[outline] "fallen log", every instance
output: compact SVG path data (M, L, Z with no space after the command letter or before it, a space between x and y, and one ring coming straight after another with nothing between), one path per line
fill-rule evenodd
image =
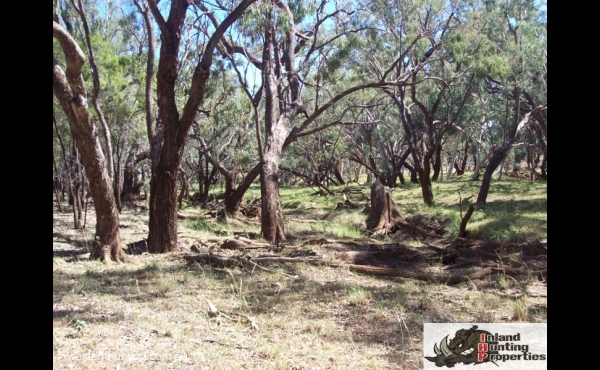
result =
M348 207L352 209L357 209L361 207L361 205L360 204L349 199L346 195L347 194L343 194L343 200L344 200L343 204Z
M336 241L332 241L325 239L327 238L319 238L317 239L310 239L301 243L298 247L303 247L306 245L320 245L329 243L333 243Z
M398 221L396 222L397 226L398 226L407 228L422 236L427 237L440 239L445 237L443 235L439 235L431 233L417 226L402 221Z
M253 242L252 240L241 237L234 238L226 238L220 246L220 248L227 249L241 250L258 249L270 248L273 246L267 243L263 243Z
M489 275L500 274L515 276L527 274L527 269L523 268L522 269L511 267L487 267L479 271L469 274L436 274L417 272L400 269L385 268L366 265L349 264L326 261L320 258L299 258L281 257L277 256L271 257L242 258L221 256L212 254L202 254L200 255L184 255L183 258L189 262L207 262L213 265L223 266L227 267L232 266L243 266L245 262L251 261L256 264L265 263L305 263L319 266L323 265L336 268L345 268L351 271L364 274L378 276L399 277L437 283L455 284L463 282L482 278ZM535 271L542 276L546 276L546 270Z
M504 243L489 241L473 240L457 237L452 246L457 249L464 248L468 248L474 250L484 251L498 253L516 253L520 252L526 255L547 255L547 243L544 243L537 241L522 243Z

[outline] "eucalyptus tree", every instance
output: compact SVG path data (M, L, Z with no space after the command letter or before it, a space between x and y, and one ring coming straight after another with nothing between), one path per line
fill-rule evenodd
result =
M410 72L410 82L391 88L384 89L397 108L405 140L410 151L414 168L419 177L424 204L433 205L433 194L431 186L431 165L436 153L440 153L441 145L444 136L456 121L468 97L468 93L456 93L451 86L463 86L464 82L460 80L462 72L456 71L446 62L443 48L446 41L453 30L460 26L458 15L465 3L458 1L409 1L397 2L376 0L369 3L372 11L377 14L385 31L380 38L372 44L369 61L372 71L379 76L390 74L398 76ZM405 57L393 64L388 61L402 53Z
M378 102L366 103L357 113L354 125L346 128L346 137L349 159L365 167L369 174L369 178L379 179L384 186L395 187L399 177L402 184L404 180L401 172L409 153L402 133L395 124L398 119L396 112L380 97Z
M207 14L198 14L197 19L192 11L196 8L186 0L172 0L168 5L168 9L161 10L157 1L148 0L147 3L160 32L161 41L156 81L158 121L154 136L160 138L151 150L157 155L152 157L152 173L150 183L150 195L148 249L152 253L164 253L177 249L177 179L186 140L189 131L196 119L204 99L206 84L210 78L215 48L229 27L242 16L244 12L256 0L244 0L237 4L225 4L229 7L225 10L217 9L213 11L226 15L221 24L210 33L210 37L197 39L198 45L195 49L199 56L194 62L195 66L191 75L189 87L185 94L178 90L182 64L187 61L189 54L182 54L182 37L193 30L193 24ZM186 22L188 15L193 18ZM148 126L153 126L153 122L148 122ZM151 54L148 59L153 59Z
M91 101L94 108L92 112L93 118L102 133L101 142L104 151L107 155L107 164L113 184L117 207L121 210L121 187L124 157L134 141L139 140L142 133L140 129L142 96L140 82L143 78L140 66L141 47L144 43L141 30L131 12L131 8L122 2L110 0L91 1L81 0L57 1L57 7L62 7L61 13L73 36L87 53L90 68L83 68L84 79L92 86Z
M108 175L112 177L114 175L113 162L113 153L110 135L110 130L101 108L100 103L98 98L100 90L100 78L92 41L90 29L82 0L72 0L71 3L79 16L83 27L89 61L90 69L93 81L93 86L91 98L96 115L103 129L104 139L104 147L106 155Z
M305 137L300 137L287 147L281 163L280 169L286 173L302 179L304 184L316 187L321 189L330 195L334 195L334 191L330 189L330 184L339 185L346 184L342 174L343 170L343 159L346 151L344 139L344 128L335 126L325 130L321 130Z
M150 150L145 150L139 151L140 147L140 143L138 141L134 141L131 147L124 167L122 189L119 195L120 199L123 204L131 203L134 199L134 196L139 196L141 189L143 186L143 181L141 181L141 176L137 177L135 170L135 166L142 161L150 158Z
M401 84L405 83L412 71L391 77L388 72L378 76L368 76L360 75L356 78L352 77L345 65L356 51L357 45L361 45L361 34L373 29L359 14L357 9L335 8L328 12L327 1L322 1L317 8L316 15L302 24L300 18L297 25L289 6L282 2L277 2L274 7L267 9L267 19L272 20L265 26L262 73L265 90L265 139L262 155L262 233L271 242L285 241L285 236L277 186L280 155L282 150L298 138L332 126L341 124L341 119L322 121L320 116L329 109L338 109L336 115L343 116L343 109L338 106L343 104L345 98L361 90ZM287 27L275 28L276 10L285 16ZM302 88L312 90L311 101L305 104L302 95ZM292 126L293 120L300 114L304 114L304 119L295 126ZM393 66L406 56L402 53L390 62ZM275 30L283 31L283 37L277 38L273 37ZM283 39L279 44L272 40ZM305 32L298 32L297 29L309 30ZM298 52L298 62L294 61ZM335 79L336 74L340 80Z
M469 149L471 145L472 141L470 137L466 137L463 141L463 134L465 130L461 127L455 135L454 140L454 144L452 152L450 155L450 161L447 172L446 177L446 181L450 181L453 170L457 176L462 176L465 172L468 160ZM462 143L462 149L460 146Z
M193 132L190 136L191 145L199 154L198 162L202 162L202 157L221 175L225 184L225 191L223 195L224 211L230 216L238 218L245 193L259 174L259 161L256 148L255 121L257 112L254 108L253 103L243 91L245 86L240 87L237 76L229 69L230 65L219 61L221 79L214 78L209 86L206 103L211 106L192 127ZM210 184L206 183L203 188L206 196ZM210 175L204 173L203 179L210 179Z
M82 219L83 211L83 204L85 197L85 176L83 168L79 159L79 154L74 139L71 134L69 125L63 123L69 121L61 107L57 108L53 106L53 124L54 126L53 135L59 146L53 145L54 186L58 209L62 212L62 206L63 194L66 190L68 194L68 204L72 206L73 218L73 225L75 229L80 229L84 228L85 224ZM63 160L57 164L56 156Z
M224 37L219 44L219 52L226 58L234 57L237 62L253 65L261 76L264 105L264 130L257 129L261 171L261 191L262 199L261 232L269 242L280 242L285 240L278 188L279 166L283 149L299 138L338 124L341 120L321 120L321 114L330 109L338 109L338 116L342 110L339 106L345 98L360 90L406 84L411 76L425 66L423 62L431 55L424 50L424 58L409 68L399 71L397 67L416 49L420 40L426 40L427 33L414 32L406 38L401 50L392 52L384 64L378 64L378 73L349 73L349 69L373 61L368 59L372 51L364 48L370 41L378 38L378 15L373 16L355 4L331 4L324 0L317 4L298 2L273 1L261 3L245 14L237 34ZM294 120L301 116L303 120L294 126ZM213 16L214 27L220 25ZM350 68L350 60L356 60ZM210 15L204 6L203 11Z
M545 152L546 145L547 75L547 23L544 10L531 0L505 0L507 1L485 2L485 16L489 25L486 29L486 35L506 68L493 70L484 77L484 89L491 99L502 110L498 110L498 118L495 124L502 135L495 146L486 166L477 200L477 204L485 204L493 175L497 168L505 159L509 151L516 143L519 132L525 127L531 126L538 136Z
M61 26L59 16L55 13L53 24L53 36L58 42L60 50L64 53L66 68L66 73L55 58L53 58L53 92L60 103L68 119L72 134L81 157L89 183L90 193L93 199L96 212L96 229L91 254L91 258L101 258L107 261L113 260L119 262L126 261L127 257L121 247L119 228L119 217L114 196L112 181L107 169L106 160L98 137L98 133L88 107L88 95L82 72L86 58L84 53L70 33Z
M234 66L241 62L254 67L261 77L262 95L254 95L253 100L258 96L264 99L264 128L257 127L261 177L261 229L264 237L271 242L285 241L285 236L278 189L279 167L282 150L299 137L326 128L327 124L316 128L308 129L312 122L316 124L320 115L347 95L365 88L380 86L382 82L367 84L361 83L343 91L328 91L324 89L318 75L326 68L332 71L340 65L338 57L337 67L325 64L325 60L342 50L346 53L351 49L347 44L345 49L340 47L343 37L359 30L348 21L353 12L346 9L339 9L332 5L332 9L328 12L327 0L310 10L311 3L275 1L261 3L260 6L252 7L237 31L245 38L239 41L230 36L222 39L219 50L224 57L235 58ZM314 100L307 105L304 104L302 89L307 86L312 87ZM300 114L304 115L304 121L292 128L293 121ZM247 90L255 90L251 85ZM308 15L315 12L314 18ZM219 24L215 19L215 28Z

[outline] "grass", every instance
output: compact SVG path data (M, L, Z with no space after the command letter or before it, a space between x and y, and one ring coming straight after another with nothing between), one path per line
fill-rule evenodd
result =
M267 266L271 271L234 268L216 269L204 264L185 264L178 252L166 255L137 255L130 264L112 265L72 257L86 252L93 233L94 213L88 214L88 231L72 230L72 215L55 211L53 235L53 367L57 369L189 369L351 369L421 369L423 365L423 322L547 322L546 285L534 276L514 278L502 275L456 285L432 284L408 279L365 276L347 270L301 264ZM502 241L546 239L546 184L506 178L492 182L487 206L478 208L469 224L470 236ZM287 236L294 245L313 238L354 239L369 237L365 224L366 216L359 211L335 210L342 195L320 196L311 188L281 187L281 196ZM460 221L459 190L461 195L463 214L477 195L478 183L468 182L466 175L459 179L434 184L435 206L423 206L418 184L409 184L395 188L392 196L401 213L413 221L445 227L450 235L456 233ZM181 212L194 217L179 221L179 238L182 248L188 248L195 240L214 236L255 235L261 230L257 221L228 220L224 222L199 217L205 210L187 205ZM138 241L147 236L147 214L125 209L121 215L123 243ZM350 199L364 204L369 193L368 186L351 184ZM224 314L217 318L209 316L207 299ZM250 200L261 193L254 185L246 196ZM331 187L338 194L344 187Z
M522 242L532 240L545 240L547 233L547 182L530 181L503 176L502 180L493 180L485 206L477 206L467 227L472 238L504 242ZM286 234L293 239L301 240L319 235L331 238L355 238L369 236L365 228L366 216L359 211L335 210L337 203L342 201L341 195L317 195L315 189L304 187L282 186L280 190L281 203L285 219ZM407 183L392 190L392 197L401 214L416 222L445 227L450 235L455 237L458 233L460 222L470 203L474 203L479 191L480 181L470 181L470 174L466 173L458 178L453 176L449 182L436 182L432 184L435 206L427 206L423 203L419 184ZM236 232L260 232L260 226L243 224L230 219L225 222L216 222L202 218L183 221L184 227L198 232L206 237L213 235L227 235ZM347 187L355 191L348 194L350 199L361 204L365 204L370 194L369 186L352 183ZM260 197L260 187L254 184L247 193L244 199L248 200ZM338 194L347 186L331 185L331 189ZM185 211L198 212L197 208L185 207ZM213 192L216 196L221 192L218 187Z

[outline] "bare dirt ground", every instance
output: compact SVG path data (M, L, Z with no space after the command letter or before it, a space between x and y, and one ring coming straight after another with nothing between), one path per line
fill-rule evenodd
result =
M187 262L182 256L191 254L191 248L211 248L197 243L207 235L180 226L180 251L165 255L134 254L132 264L114 265L87 260L88 246L93 236L95 215L92 207L88 210L86 230L73 230L71 212L59 213L55 207L53 218L53 363L55 369L422 369L424 360L423 322L485 323L490 322L547 322L547 283L543 277L494 275L458 284L440 284L399 277L377 277L355 273L349 269L305 264L267 264L264 268L211 266L205 263ZM147 236L147 210L127 208L120 216L122 244L137 242ZM319 254L339 252L342 245L310 245L303 246ZM238 256L243 253L232 249L227 255Z

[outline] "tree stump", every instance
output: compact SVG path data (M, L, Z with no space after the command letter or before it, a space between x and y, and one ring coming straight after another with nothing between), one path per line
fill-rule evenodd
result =
M371 204L370 217L367 223L368 229L372 230L374 234L379 235L389 234L395 232L399 227L398 222L403 222L404 220L398 211L391 197L390 191L389 187L383 185L378 178L371 186Z

